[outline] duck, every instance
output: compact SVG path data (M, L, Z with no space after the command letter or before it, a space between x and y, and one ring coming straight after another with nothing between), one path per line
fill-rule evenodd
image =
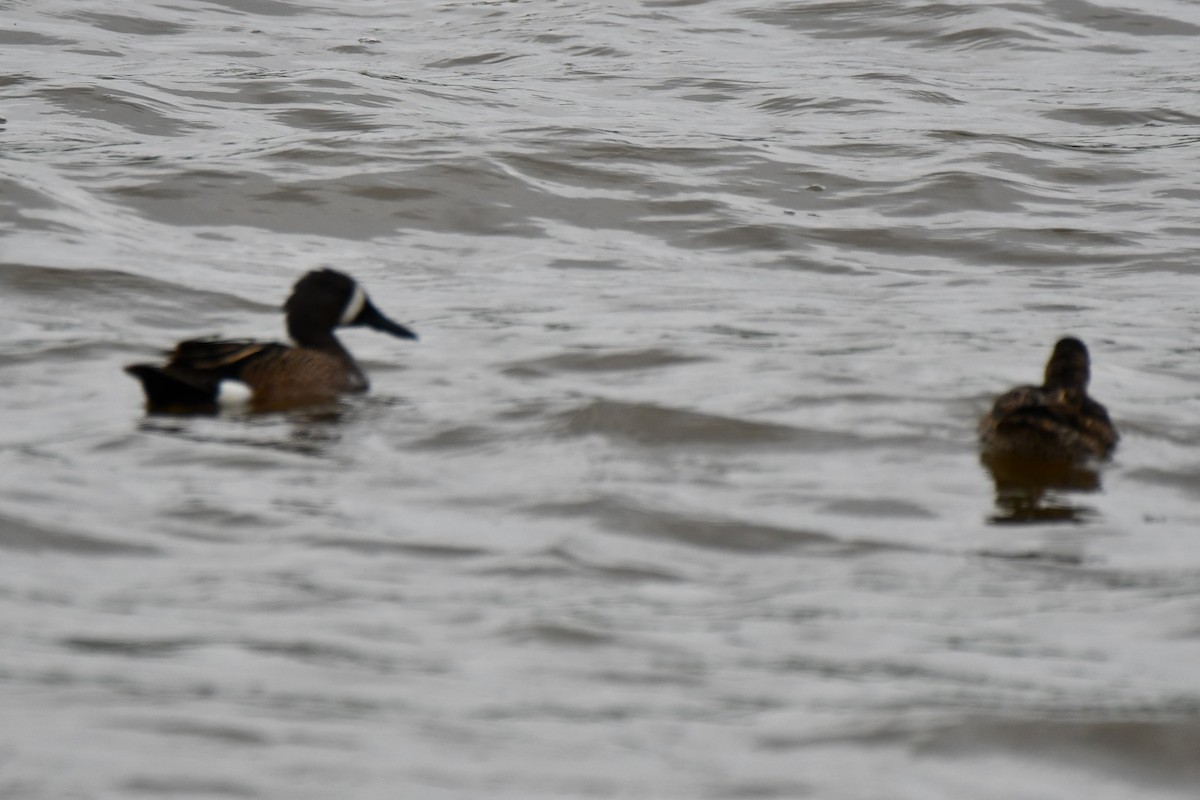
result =
M383 315L355 279L337 270L326 268L307 272L296 282L283 306L287 332L293 343L203 338L178 342L163 364L139 363L126 366L124 370L141 382L149 412L210 412L232 407L248 407L252 410L277 410L330 402L341 395L368 391L369 382L363 370L334 334L336 328L363 326L403 339L418 340L417 333Z
M980 419L978 431L984 459L1018 459L1034 462L1053 462L1067 464L1108 459L1117 445L1119 435L1105 407L1087 394L1090 377L1090 355L1082 340L1068 335L1057 342L1047 363L1042 386L1019 386L999 396L990 411Z

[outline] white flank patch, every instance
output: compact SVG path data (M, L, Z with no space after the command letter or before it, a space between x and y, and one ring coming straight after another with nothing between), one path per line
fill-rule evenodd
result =
M354 291L339 322L339 325L348 325L356 318L361 311L366 301L366 295L358 284L354 283Z
M242 381L231 379L225 379L218 384L217 402L221 407L241 406L249 403L253 393L251 387Z

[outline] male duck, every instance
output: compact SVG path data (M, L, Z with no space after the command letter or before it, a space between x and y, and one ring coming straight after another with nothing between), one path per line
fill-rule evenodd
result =
M336 327L365 326L403 338L417 340L416 333L384 316L352 278L331 268L308 272L298 280L284 306L288 334L296 345L246 340L197 339L179 342L164 365L133 364L124 369L142 382L150 411L211 411L229 403L247 403L254 410L272 410L330 401L342 393L365 391L368 387L366 375L333 333Z
M1077 462L1092 458L1108 458L1120 438L1105 408L1086 393L1091 371L1088 350L1078 338L1066 337L1057 342L1046 367L1043 386L1020 386L1000 396L992 409L980 420L979 433L985 458L1018 458L1044 462Z

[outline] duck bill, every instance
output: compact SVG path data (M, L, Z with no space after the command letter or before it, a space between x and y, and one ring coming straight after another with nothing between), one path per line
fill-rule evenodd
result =
M361 311L351 324L366 326L382 332L388 333L396 337L417 340L418 336L414 331L390 319L381 313L368 299Z

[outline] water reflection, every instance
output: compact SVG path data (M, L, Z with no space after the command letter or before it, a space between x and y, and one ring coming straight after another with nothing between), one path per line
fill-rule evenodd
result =
M984 453L981 457L981 462L990 474L995 486L996 513L986 518L990 524L1024 524L1050 522L1083 522L1098 514L1092 506L1069 502L1063 493L1093 493L1101 490L1099 474L1091 465L1067 460L1049 461L1009 454L997 455Z
M347 409L337 404L328 404L268 416L249 414L204 414L150 413L137 425L141 432L170 435L198 443L218 443L309 455L323 455L341 439Z

